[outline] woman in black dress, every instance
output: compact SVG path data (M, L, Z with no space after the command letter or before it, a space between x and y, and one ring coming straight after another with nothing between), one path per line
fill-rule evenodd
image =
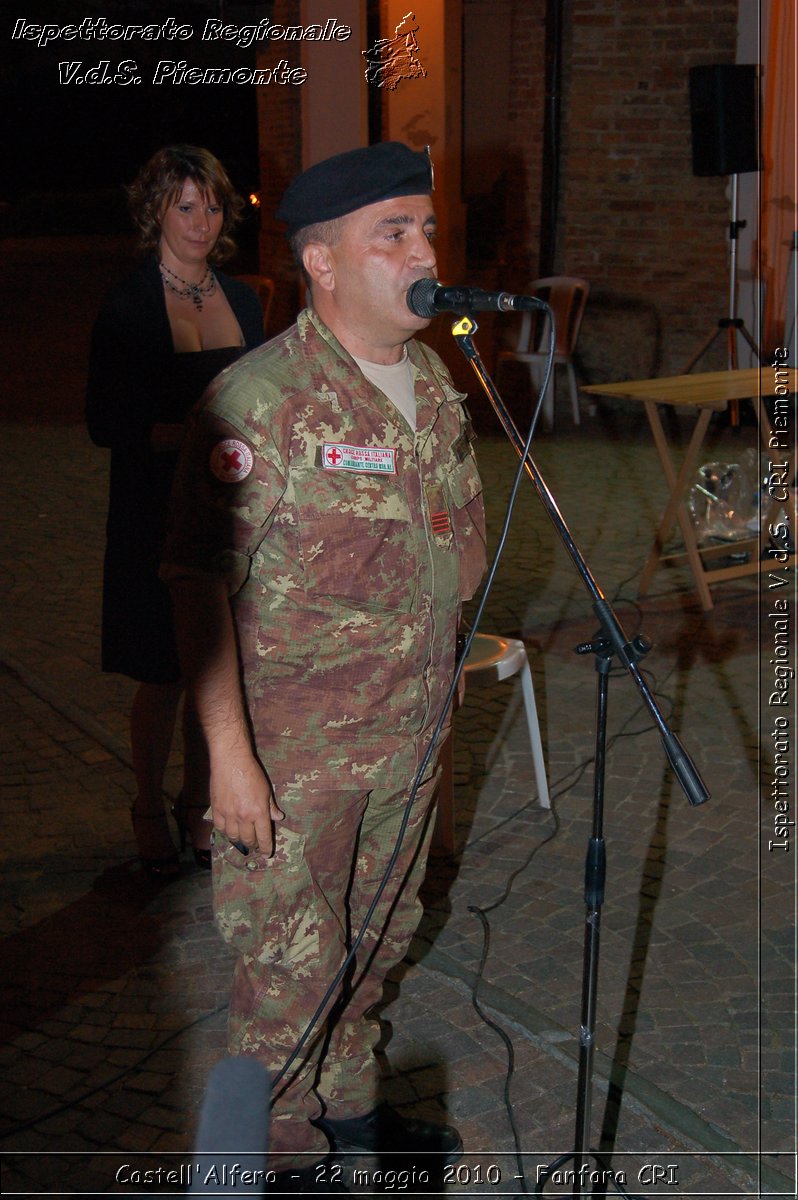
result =
M186 415L213 378L226 366L263 340L262 309L254 291L215 268L235 250L231 235L243 206L221 164L205 149L183 145L161 149L143 168L129 190L130 209L149 255L136 271L108 293L93 330L87 396L87 424L94 444L112 449L102 616L102 670L124 674L138 682L131 715L131 747L138 792L130 812L142 866L153 876L174 876L180 867L167 824L162 788L182 690L168 590L157 576L170 490ZM183 845L187 830L199 865L210 866L209 829L202 817L207 805L207 773L204 748L193 712L184 708L184 784L175 812Z

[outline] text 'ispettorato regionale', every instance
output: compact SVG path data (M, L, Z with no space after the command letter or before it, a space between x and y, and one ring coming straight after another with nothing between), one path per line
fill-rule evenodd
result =
M151 42L160 41L185 42L195 37L197 32L192 25L178 22L170 17L161 23L139 24L110 23L105 17L87 17L76 24L35 24L21 17L15 21L11 40L31 41L42 47L56 41L130 42L138 39ZM207 19L199 34L199 40L209 42L216 41L243 48L259 43L278 41L311 41L322 42L345 41L352 35L351 27L331 17L322 24L292 25L273 24L267 17L254 24L238 25L226 23L220 19Z

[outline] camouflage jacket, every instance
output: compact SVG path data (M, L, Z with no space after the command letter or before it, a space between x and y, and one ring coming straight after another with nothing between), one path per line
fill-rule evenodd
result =
M417 341L408 343L418 407L415 435L384 394L371 384L313 310L305 310L291 329L238 361L215 381L194 416L178 470L170 531L164 552L165 576L187 571L220 574L227 582L237 628L244 688L258 754L279 795L280 784L302 781L321 790L347 790L407 783L423 757L452 678L460 605L475 592L485 566L484 509L467 414L439 357Z

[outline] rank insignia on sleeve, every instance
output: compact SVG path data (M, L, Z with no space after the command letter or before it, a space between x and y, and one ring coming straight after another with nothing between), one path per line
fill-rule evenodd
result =
M253 458L252 451L246 443L238 439L226 438L217 443L212 449L209 463L211 471L218 480L225 483L238 483L249 475L253 466Z
M425 489L429 514L430 525L433 533L438 536L448 536L452 530L450 515L445 500L443 488L439 483L425 483Z

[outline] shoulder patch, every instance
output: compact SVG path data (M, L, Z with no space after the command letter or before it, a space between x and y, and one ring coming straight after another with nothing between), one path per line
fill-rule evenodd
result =
M253 466L253 453L246 443L238 439L227 438L218 442L212 449L209 463L212 474L220 481L226 483L236 483L241 481L249 475Z

